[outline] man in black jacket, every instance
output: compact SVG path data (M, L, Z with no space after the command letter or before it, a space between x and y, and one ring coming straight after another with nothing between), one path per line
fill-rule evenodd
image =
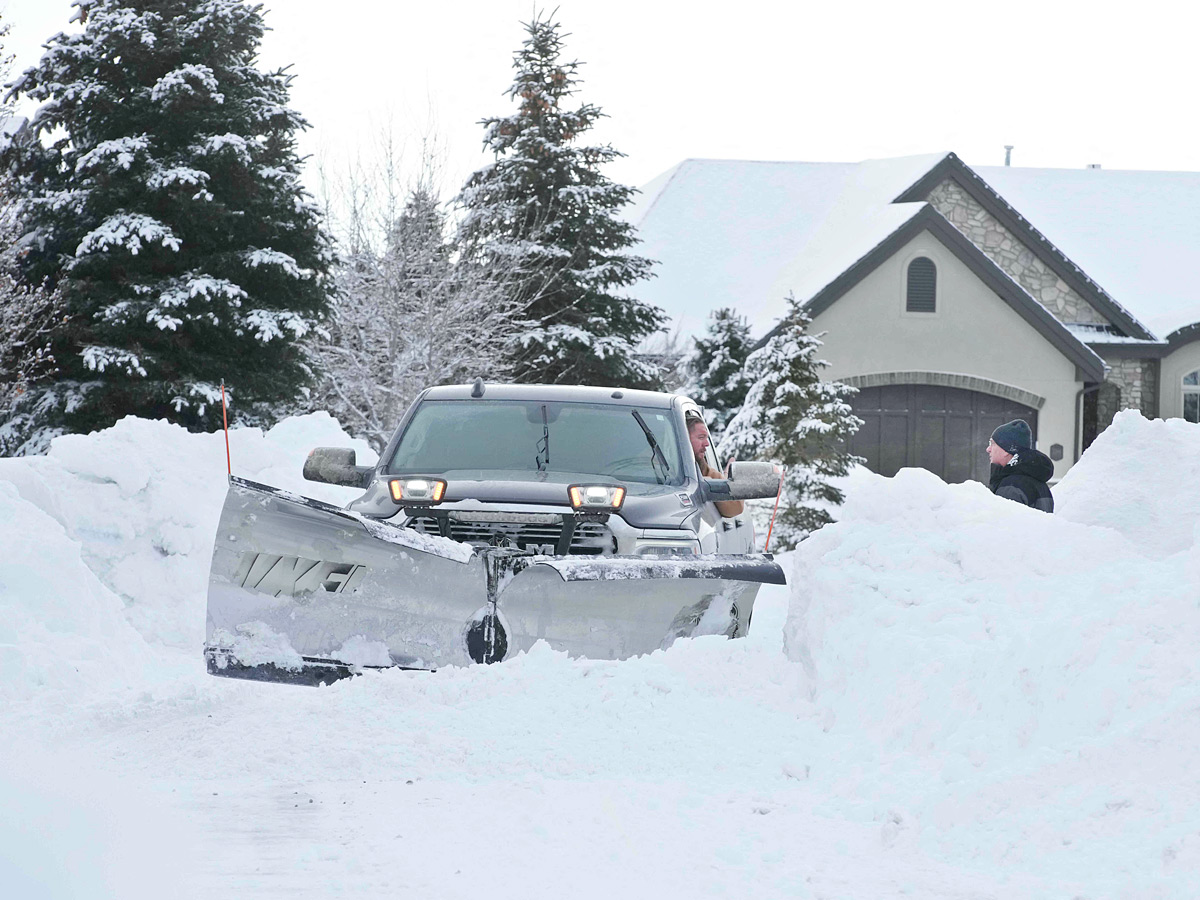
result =
M989 488L997 495L1049 513L1053 513L1054 501L1047 482L1053 475L1053 461L1032 447L1032 433L1029 425L1023 420L1017 419L999 426L993 433L986 447L991 465Z

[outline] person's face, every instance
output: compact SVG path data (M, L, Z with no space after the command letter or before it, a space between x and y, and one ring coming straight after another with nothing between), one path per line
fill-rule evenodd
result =
M710 438L706 426L701 422L696 422L689 426L688 433L694 456L698 458L702 458L710 443Z
M1013 458L1013 454L1009 453L1002 448L995 444L993 440L989 439L986 449L990 462L995 465L1007 465L1009 461Z

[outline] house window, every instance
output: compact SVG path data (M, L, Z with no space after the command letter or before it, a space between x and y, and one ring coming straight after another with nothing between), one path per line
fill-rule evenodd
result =
M1185 375L1183 379L1183 416L1186 421L1200 424L1200 369Z
M906 310L910 312L925 313L932 313L936 311L936 266L928 257L918 257L909 264L907 276Z

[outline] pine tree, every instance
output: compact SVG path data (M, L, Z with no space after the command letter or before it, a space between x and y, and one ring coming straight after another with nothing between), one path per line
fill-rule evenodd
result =
M75 0L83 32L53 36L40 63L14 82L13 93L42 103L29 125L36 140L15 145L6 153L21 199L23 275L31 285L45 281L60 290L69 315L51 342L60 373L38 408L74 431L103 427L128 414L168 419L195 430L220 426L219 382L226 379L235 415L261 421L302 390L311 377L299 341L328 313L331 252L317 208L302 187L294 134L308 124L287 106L291 76L284 71L261 72L254 66L265 27L260 6L233 0Z
M650 387L658 385L658 367L635 356L638 343L660 329L665 318L661 310L632 298L625 291L649 275L653 261L629 253L637 241L633 226L617 216L636 190L614 183L601 173L602 166L623 155L608 145L582 145L577 141L604 113L588 102L572 109L565 105L577 91L579 62L563 62L563 40L558 23L539 14L525 26L528 36L513 59L517 75L507 95L520 103L514 115L486 119L485 145L494 152L496 160L471 176L458 199L464 211L459 240L469 259L505 259L513 280L511 295L529 324L510 351L515 379L526 382L573 383Z
M684 392L705 409L710 431L717 442L744 402L751 383L746 371L746 361L752 349L748 321L730 308L721 308L711 312L705 336L693 339L693 346L684 362L687 378Z
M816 357L822 341L807 332L811 320L794 298L788 297L789 313L765 345L749 355L745 369L752 383L744 405L730 423L718 449L719 458L759 459L780 462L787 468L775 531L779 546L790 547L821 526L833 521L826 507L843 502L843 493L826 479L845 475L856 459L844 448L862 423L852 412L847 400L856 390L841 383L821 381L818 371L829 364Z

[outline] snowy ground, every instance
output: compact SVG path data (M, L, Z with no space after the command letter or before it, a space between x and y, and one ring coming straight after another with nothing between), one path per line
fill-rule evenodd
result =
M365 896L494 897L1195 898L1200 888L1200 552L1200 427L1123 413L1056 490L1061 514L1051 518L993 498L980 485L949 486L916 469L889 480L856 472L840 522L819 532L786 561L793 588L762 593L748 639L701 638L627 663L572 661L544 646L503 665L425 673L381 672L316 690L209 678L200 659L208 556L225 485L222 439L131 419L101 434L58 440L46 458L0 460L0 740L0 880L11 897ZM315 416L232 435L235 473L336 501L342 491L301 482L300 461L311 446L348 444L332 419Z

